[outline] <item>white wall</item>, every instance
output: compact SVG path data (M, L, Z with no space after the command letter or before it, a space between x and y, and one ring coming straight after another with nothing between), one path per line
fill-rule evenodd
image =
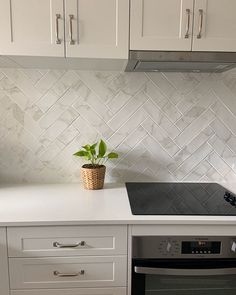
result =
M166 74L154 73L84 72L77 71L0 69L0 182L79 182L80 161L71 156L82 144L91 143L102 138L120 154L120 158L108 164L107 181L139 180L144 181L220 181L224 180L236 182L236 71L220 74L192 74L170 73Z

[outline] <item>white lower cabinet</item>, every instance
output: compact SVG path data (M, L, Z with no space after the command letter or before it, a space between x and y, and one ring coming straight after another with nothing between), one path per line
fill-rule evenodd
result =
M126 295L126 288L124 287L119 287L117 288L89 288L69 289L57 289L51 290L53 289L37 290L12 290L10 294L11 295Z
M8 271L7 250L6 232L6 228L0 228L0 295L7 295L9 294L9 290Z
M8 252L10 284L10 295L126 295L127 291L127 226L111 226L89 226L35 227L18 227L8 228Z
M10 284L11 289L23 289L46 288L58 288L95 287L126 286L126 266L127 260L126 256L109 257L101 256L93 256L91 257L69 257L37 258L14 258L9 260Z
M59 226L51 227L53 226L43 227L13 227L8 229L8 249L9 257L42 257L51 256L88 256L92 255L97 256L106 256L123 255L127 254L127 226L111 226Z

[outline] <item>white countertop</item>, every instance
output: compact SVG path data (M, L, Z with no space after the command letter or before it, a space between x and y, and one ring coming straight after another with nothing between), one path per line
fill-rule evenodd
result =
M164 216L138 216L132 215L126 190L124 184L107 184L103 190L92 191L83 189L82 185L78 184L64 184L36 185L4 185L0 186L0 226L59 225L99 224L236 224L236 216ZM233 186L226 186L232 190Z

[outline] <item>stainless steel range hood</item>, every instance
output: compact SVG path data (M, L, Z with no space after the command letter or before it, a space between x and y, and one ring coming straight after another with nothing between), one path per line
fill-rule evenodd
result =
M211 72L218 73L223 72L236 67L236 52L179 52L157 51L130 51L128 63L125 71L130 72L148 72L152 71L169 72Z

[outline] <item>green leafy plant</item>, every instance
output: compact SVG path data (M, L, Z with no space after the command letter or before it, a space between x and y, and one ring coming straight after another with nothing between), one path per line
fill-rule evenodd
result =
M107 153L107 148L106 143L102 140L100 140L100 142L95 143L91 145L88 144L81 147L83 148L72 155L83 158L89 162L88 164L83 165L83 167L91 168L100 166L104 165L107 161L109 159L116 159L118 158L118 154L114 152Z

